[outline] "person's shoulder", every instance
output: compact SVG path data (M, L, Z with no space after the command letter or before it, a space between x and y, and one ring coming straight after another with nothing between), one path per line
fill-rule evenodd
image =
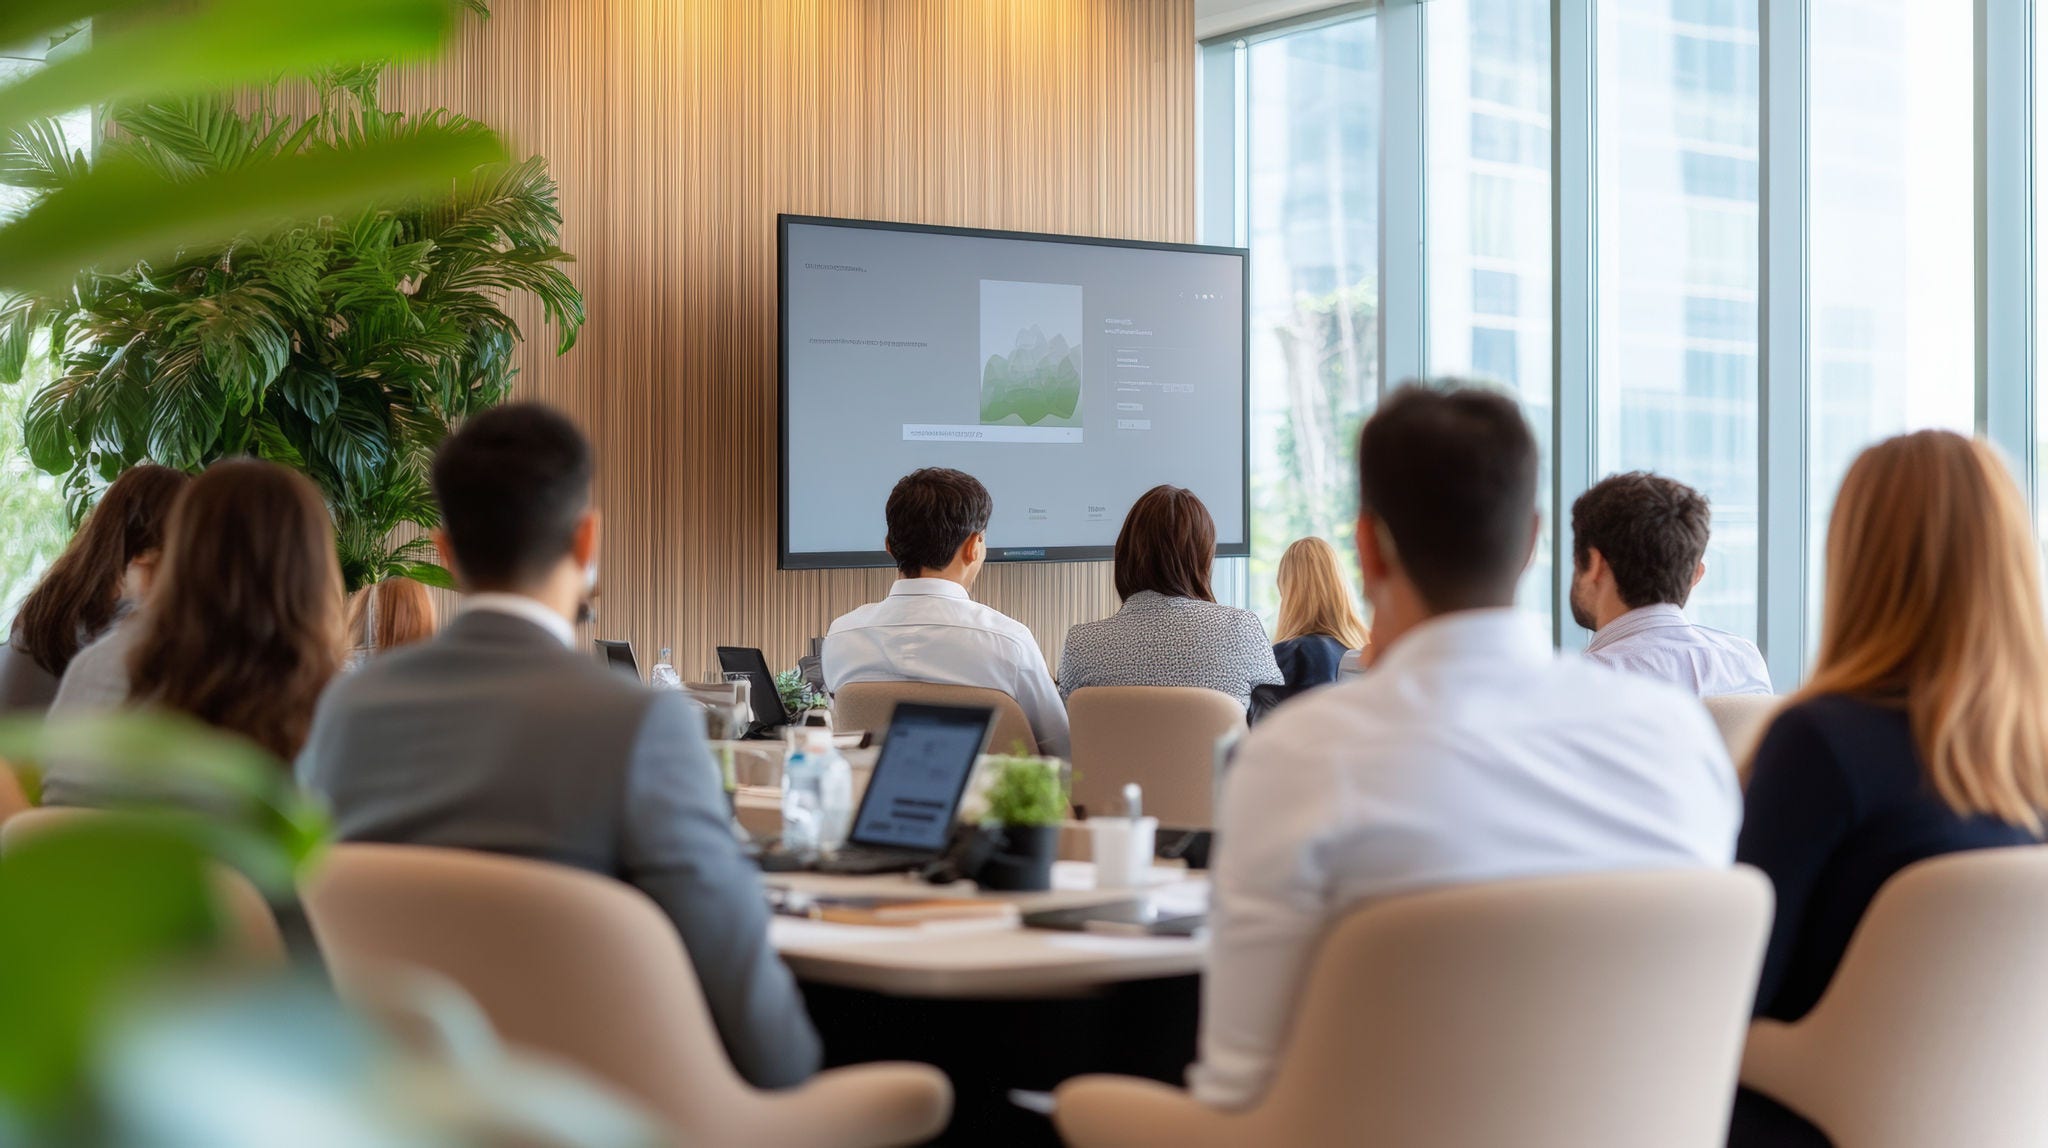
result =
M1696 695L1661 677L1624 669L1596 657L1562 654L1540 672L1551 695L1564 698L1597 699L1603 711L1612 714L1617 721L1633 720L1651 723L1679 722L1696 730L1712 730L1712 721Z

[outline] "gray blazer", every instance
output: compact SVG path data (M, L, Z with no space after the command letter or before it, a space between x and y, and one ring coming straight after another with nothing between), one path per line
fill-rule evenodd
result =
M674 922L691 959L727 1051L738 1072L759 1087L797 1084L818 1069L822 1050L793 979L770 945L761 881L734 841L718 772L709 758L700 714L680 694L650 691L569 650L528 619L480 611L460 615L434 639L381 655L332 685L323 698L296 771L302 785L327 797L342 840L469 848L557 862L629 881L653 898Z

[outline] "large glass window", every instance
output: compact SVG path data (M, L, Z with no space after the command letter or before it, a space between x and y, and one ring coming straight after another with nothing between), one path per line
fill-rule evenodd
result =
M1554 600L1549 535L1555 516L1549 507L1552 416L1550 101L1549 0L1438 0L1426 7L1426 186L1428 371L1435 376L1463 376L1500 385L1519 396L1543 447L1546 476L1541 486L1545 527L1532 570L1521 587L1524 607L1547 615Z
M1692 485L1710 498L1714 520L1705 578L1693 592L1688 611L1696 621L1749 637L1756 636L1759 568L1757 360L1759 100L1758 0L1601 0L1597 12L1598 301L1598 461L1601 473L1648 469Z
M1827 523L1842 474L1858 452L1877 439L1911 429L1941 426L1968 432L1975 423L1974 112L1972 23L1967 14L1913 0L1815 0L1811 10L1808 84L1810 339L1810 632L1817 632Z
M0 385L0 627L4 627L47 567L70 538L69 522L61 487L57 479L39 471L30 463L22 437L22 424L28 398L49 381L51 363L38 346L21 383L12 386ZM44 66L45 45L0 49L0 87L15 81ZM13 218L32 203L37 191L0 179L0 223ZM61 118L59 125L67 146L79 149L91 147L91 117L83 111ZM11 150L6 140L0 140L0 151Z
M1294 538L1318 534L1335 543L1352 569L1356 496L1354 462L1357 432L1378 391L1379 83L1375 20L1364 16L1253 41L1245 51L1246 214L1252 259L1251 350L1253 547L1250 569L1250 605L1270 618L1276 606L1274 576L1280 554Z

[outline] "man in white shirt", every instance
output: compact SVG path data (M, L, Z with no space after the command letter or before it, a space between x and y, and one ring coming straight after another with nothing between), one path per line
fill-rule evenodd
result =
M1572 507L1574 570L1570 601L1573 618L1581 626L1596 632L1585 656L1619 670L1668 682L1700 697L1733 694L1771 694L1773 690L1766 664L1755 644L1735 635L1690 622L1681 611L1705 571L1704 556L1710 533L1711 512L1707 500L1693 488L1662 476L1640 471L1611 475L1581 494Z
M1730 865L1741 810L1736 776L1713 725L1696 701L1667 686L1555 653L1538 622L1511 609L1537 535L1535 442L1512 399L1481 389L1432 390L1410 385L1386 400L1361 432L1358 552L1373 619L1374 663L1367 673L1292 702L1253 730L1226 779L1220 803L1199 1063L1189 1073L1196 1097L1223 1107L1245 1106L1260 1098L1284 1046L1291 1013L1324 931L1364 901L1435 887L1583 872Z
M992 499L980 482L962 471L925 467L899 480L886 502L887 547L901 575L884 601L857 608L833 622L821 654L828 687L834 693L851 682L912 681L993 689L1012 696L1024 710L1041 754L1066 756L1069 734L1067 714L1036 640L1025 626L993 609L972 601L969 594L986 558L985 528L992 513Z

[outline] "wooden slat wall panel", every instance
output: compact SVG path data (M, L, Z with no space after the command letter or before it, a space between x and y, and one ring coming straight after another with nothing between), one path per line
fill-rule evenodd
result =
M762 645L777 666L789 666L837 614L886 593L891 573L776 571L777 211L1181 241L1194 240L1194 38L1191 0L500 0L441 63L392 76L386 90L394 107L449 106L498 126L520 154L544 153L562 187L566 240L590 309L582 343L558 360L533 308L515 312L529 336L518 393L562 406L590 431L601 455L597 494L606 522L598 634L631 637L646 658L671 645L686 676L710 666L714 644ZM1115 608L1106 563L988 568L976 596L1028 624L1054 659L1067 627Z

